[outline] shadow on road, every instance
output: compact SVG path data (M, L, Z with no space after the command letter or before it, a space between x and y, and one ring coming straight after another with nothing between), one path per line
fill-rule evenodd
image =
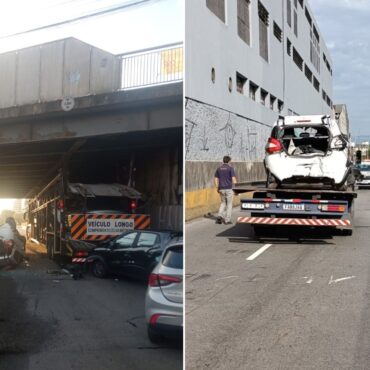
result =
M342 230L329 228L317 228L297 226L273 226L257 225L256 231L251 225L245 224L235 224L235 225L217 234L216 236L229 238L229 242L240 243L255 243L272 242L275 244L297 244L324 244L331 245L336 243L331 241L334 236L342 236Z

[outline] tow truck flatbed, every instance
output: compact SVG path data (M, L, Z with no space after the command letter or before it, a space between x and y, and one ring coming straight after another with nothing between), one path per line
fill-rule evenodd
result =
M353 191L340 191L328 189L323 189L275 188L277 189L266 188L262 182L257 182L253 183L239 183L235 185L234 190L235 194L252 193L252 197L241 199L241 212L250 212L250 216L238 217L238 223L251 224L257 230L258 225L272 225L283 226L287 225L315 227L337 227L345 229L348 235L352 235L353 222L354 200L357 196L357 193Z

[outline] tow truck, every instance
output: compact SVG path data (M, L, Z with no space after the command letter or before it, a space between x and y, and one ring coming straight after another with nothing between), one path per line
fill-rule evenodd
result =
M342 234L348 236L352 235L353 229L354 207L354 201L357 196L357 192L351 191L321 190L315 189L273 189L264 187L261 183L237 183L234 189L235 194L252 193L252 198L241 198L240 206L242 212L250 213L248 215L239 217L237 222L241 224L250 224L253 228L257 236L261 235L262 231L269 227L276 226L292 226L319 227L329 227L342 229Z

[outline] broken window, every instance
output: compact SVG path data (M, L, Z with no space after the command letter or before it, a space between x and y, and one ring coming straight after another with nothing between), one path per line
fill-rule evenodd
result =
M294 127L289 127L281 129L278 133L278 138L281 142L287 154L292 155L303 155L318 154L325 155L329 148L329 143L330 135L328 127L324 126L318 126L312 127L308 126L296 126Z
M269 18L269 14L265 7L259 1L258 5L259 25L259 40L260 56L265 60L268 62L269 58L268 57L268 32Z
M238 33L239 37L249 45L250 45L250 0L238 0L237 7L238 29Z
M221 21L225 23L225 0L206 0L206 5Z

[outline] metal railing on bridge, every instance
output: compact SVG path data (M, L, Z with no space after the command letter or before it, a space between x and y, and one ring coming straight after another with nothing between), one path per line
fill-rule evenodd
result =
M174 44L143 50L133 53L121 55L121 89L126 89L142 87L160 84L170 83L183 80L184 61L183 56L183 45L180 43Z

